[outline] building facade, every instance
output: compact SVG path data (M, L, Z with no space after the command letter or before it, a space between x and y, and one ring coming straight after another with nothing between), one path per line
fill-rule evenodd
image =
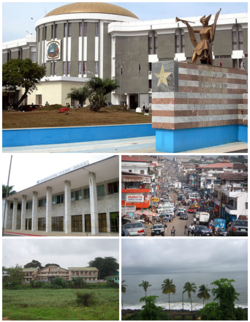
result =
M70 267L67 269L62 268L56 265L49 265L43 268L24 268L23 271L25 274L24 279L24 283L30 283L31 280L36 281L49 282L58 276L66 281L71 281L72 278L81 277L87 283L94 283L98 281L98 275L99 269L92 267Z
M74 101L65 98L71 87L78 88L84 86L91 76L106 78L117 79L121 87L111 94L110 101L114 104L127 104L131 109L151 103L152 97L152 63L160 61L169 61L174 60L183 61L191 59L193 50L186 26L180 22L175 22L175 18L159 20L142 21L130 11L113 4L80 2L66 5L55 9L36 22L36 36L29 35L24 39L3 43L2 60L4 64L12 58L29 58L41 65L46 66L46 76L42 79L37 88L28 98L27 103L31 103L44 105L47 100L49 104L76 105ZM241 68L242 60L248 68L248 15L243 14L220 14L217 24L216 35L213 46L214 66L220 66L220 60L223 67ZM194 28L200 28L200 17L184 18L194 21ZM10 103L4 93L4 107Z
M81 164L73 167L47 178L40 180L38 184L8 197L4 222L6 230L16 230L37 232L44 231L50 234L54 232L74 233L83 233L95 235L101 233L119 233L119 157L115 156L92 164Z

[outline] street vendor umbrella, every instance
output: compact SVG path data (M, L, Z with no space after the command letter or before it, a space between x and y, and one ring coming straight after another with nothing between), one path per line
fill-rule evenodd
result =
M138 210L133 213L137 215L142 215L142 211Z
M210 207L207 209L212 210L213 210L213 207Z

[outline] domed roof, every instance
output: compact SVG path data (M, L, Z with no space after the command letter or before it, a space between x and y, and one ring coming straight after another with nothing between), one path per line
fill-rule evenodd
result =
M77 2L79 3L74 3L65 5L55 9L48 13L45 17L47 17L57 15L76 13L96 13L111 14L125 16L131 17L136 19L140 19L138 17L128 10L116 5L111 4L107 3L97 2Z

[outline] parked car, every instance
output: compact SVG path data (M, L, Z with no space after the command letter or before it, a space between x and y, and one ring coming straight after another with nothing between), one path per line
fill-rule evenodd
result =
M163 226L164 225L158 224L154 225L151 229L151 236L160 235L164 236L165 230Z
M187 213L183 213L180 215L180 219L184 219L187 220L188 218L188 214Z
M126 229L122 228L122 236L129 236L129 233Z
M231 236L248 236L248 221L246 220L237 220L237 219L232 222L228 224L228 235Z
M167 221L167 217L169 221L169 222L173 220L173 218L171 214L163 214L159 216L161 219L162 221L162 217L164 221Z
M36 110L42 106L43 105L36 105L32 104L34 105L30 104L32 105L24 105L20 107L22 111L32 111Z
M147 235L146 229L145 228L143 224L139 222L137 223L128 223L123 226L123 229L126 229L129 233L130 236L136 236Z
M179 208L177 214L178 215L180 215L187 212L186 211L184 208Z
M197 236L212 236L212 230L205 226L201 226L197 225L195 227L194 235Z
M194 208L189 207L188 209L188 213L195 213L196 209Z
M216 232L216 236L227 236L228 234L228 232L226 228L219 228Z

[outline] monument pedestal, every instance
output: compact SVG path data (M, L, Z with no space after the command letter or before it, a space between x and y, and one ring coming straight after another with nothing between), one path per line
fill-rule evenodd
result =
M247 76L245 70L217 67L200 64L194 64L186 62L168 61L153 63L152 76L152 127L156 129L156 150L160 152L167 152L174 153L214 146L240 141L247 142Z

